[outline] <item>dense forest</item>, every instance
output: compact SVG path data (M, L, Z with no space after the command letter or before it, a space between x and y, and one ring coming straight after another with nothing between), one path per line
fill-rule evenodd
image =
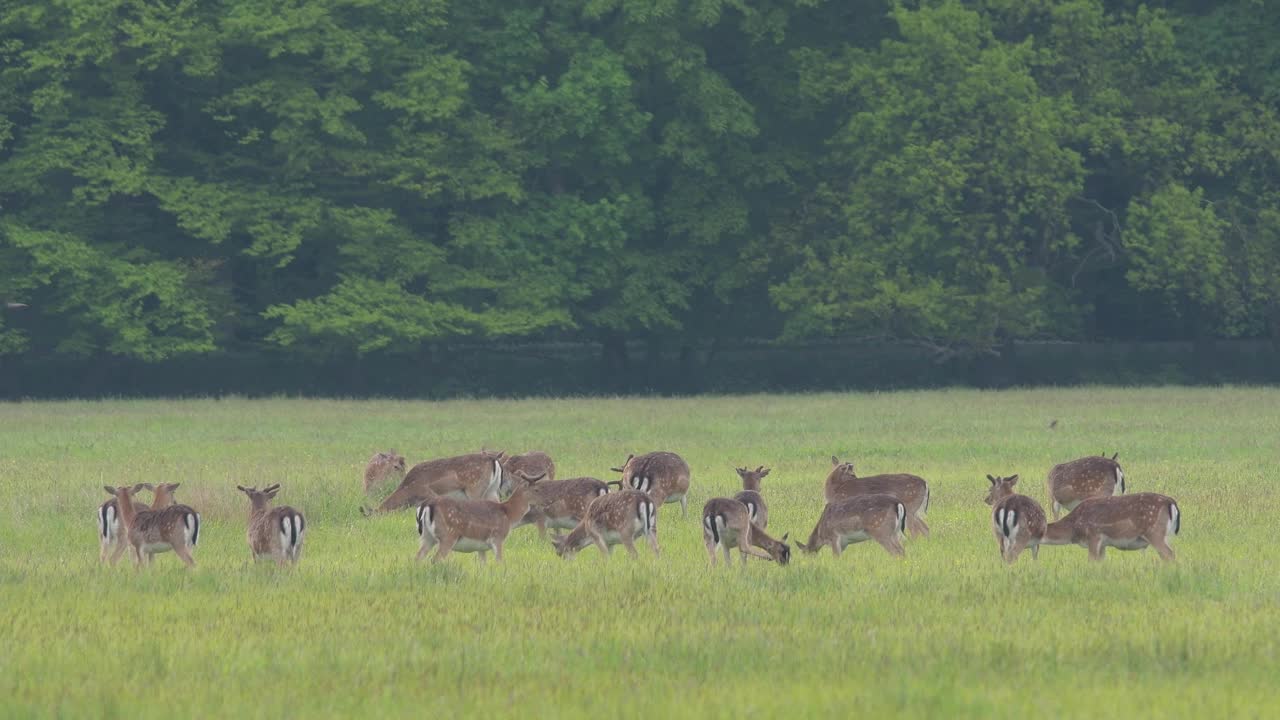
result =
M989 356L1018 340L1280 339L1280 7L1270 0L949 0L549 0L11 0L0 7L0 300L30 305L0 313L0 355L51 359L120 357L149 362L223 352L357 358L410 356L447 343L575 342L623 355L629 342L698 350L725 339L794 342L839 338L913 344L943 357Z

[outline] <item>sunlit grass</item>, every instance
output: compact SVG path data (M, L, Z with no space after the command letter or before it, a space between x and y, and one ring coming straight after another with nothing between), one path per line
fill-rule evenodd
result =
M1002 716L1267 717L1280 713L1274 679L1280 667L1280 587L1275 536L1280 390L1236 389L971 392L967 391L731 398L416 402L252 401L25 403L0 405L0 716L450 716L483 712L545 716L837 717L879 711L910 717ZM607 561L591 548L565 563L528 528L515 531L502 566L457 553L441 567L412 563L417 541L409 511L368 521L358 515L362 465L373 451L395 447L414 461L481 448L551 452L561 477L608 474L628 453L667 448L683 454L693 470L689 519L668 504L658 518L663 557L630 561L620 549ZM765 464L775 469L765 482L772 531L805 537L821 509L821 486L832 453L855 461L862 472L914 471L932 482L931 538L908 542L906 560L892 559L873 543L853 546L840 558L799 556L786 568L763 562L708 571L696 512L707 498L738 489L734 466ZM1177 498L1184 514L1178 564L1162 566L1153 552L1111 553L1103 564L1088 564L1083 548L1052 546L1008 569L999 562L983 499L986 473L1022 473L1025 492L1044 501L1043 476L1054 462L1101 451L1119 452L1133 491L1159 491ZM185 571L170 552L147 572L98 566L94 519L103 484L179 480L178 499L200 510L205 523L195 571ZM279 499L308 515L308 537L301 566L285 571L251 561L244 534L248 503L234 485L282 482Z

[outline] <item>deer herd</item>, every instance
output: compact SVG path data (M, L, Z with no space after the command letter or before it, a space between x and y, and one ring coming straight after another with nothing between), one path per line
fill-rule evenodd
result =
M359 508L367 516L415 507L419 561L434 549L433 562L440 562L454 552L476 553L482 562L491 550L499 562L509 533L524 525L535 525L543 540L552 529L551 545L566 560L592 544L607 556L620 543L632 557L641 538L659 556L658 513L664 504L677 503L686 517L691 474L686 460L671 451L634 455L614 471L621 479L606 482L589 476L557 480L554 461L543 451L516 455L485 451L423 462L407 469L404 457L393 451L376 453L365 468L364 489L367 496L398 480L395 488L376 508ZM1151 545L1166 562L1175 558L1168 541L1180 531L1180 509L1172 498L1156 493L1126 494L1125 476L1115 456L1088 456L1052 467L1046 481L1053 523L1037 500L1016 492L1018 476L988 477L992 528L1002 559L1011 565L1025 549L1038 556L1039 545L1076 544L1086 548L1091 560L1102 560L1106 549L1139 550ZM837 556L850 544L873 540L894 556L904 556L903 537L928 537L929 484L912 474L857 475L853 464L833 457L823 490L825 505L807 541L794 544L809 555L827 546ZM111 497L97 509L101 561L114 564L127 547L140 568L156 554L171 550L189 567L200 536L200 514L191 507L175 503L176 483L104 487ZM744 489L733 496L707 499L701 514L702 535L711 566L722 552L727 565L735 548L746 565L748 555L786 565L792 559L787 533L776 539L768 532L769 512L761 486L770 469L735 468ZM250 500L246 539L254 559L271 559L281 565L298 563L307 527L303 514L289 506L271 507L280 484L263 488L236 486ZM154 493L150 507L135 498L143 489Z

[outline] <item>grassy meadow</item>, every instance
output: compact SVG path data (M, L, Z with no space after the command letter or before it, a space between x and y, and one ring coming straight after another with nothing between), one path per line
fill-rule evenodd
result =
M967 391L697 398L415 402L274 400L134 401L3 404L0 415L0 717L472 717L477 713L569 717L813 717L885 712L895 717L1280 717L1280 548L1275 541L1280 390L1222 389ZM590 474L603 479L632 452L668 449L681 453L693 468L689 518L667 504L658 517L663 557L602 556L590 547L566 563L529 526L513 533L502 565L455 553L444 565L414 564L417 542L411 510L370 520L360 516L362 466L374 451L395 447L413 462L482 448L551 453L562 478ZM822 507L821 490L831 454L853 459L861 473L913 472L931 481L930 538L908 541L905 560L894 559L872 542L852 546L840 557L798 553L787 568L763 562L708 571L698 514L705 499L739 489L735 465L772 466L764 485L772 534L806 538ZM987 473L1021 473L1023 491L1046 504L1043 478L1053 463L1100 451L1119 452L1131 492L1157 491L1176 497L1184 514L1176 564L1162 566L1153 550L1108 553L1105 563L1090 564L1082 547L1048 547L1008 568L999 560L984 499ZM95 523L102 485L180 480L178 500L200 509L204 523L193 572L167 552L147 571L99 565ZM293 571L251 562L244 535L248 503L235 484L283 484L279 499L308 515L303 562Z

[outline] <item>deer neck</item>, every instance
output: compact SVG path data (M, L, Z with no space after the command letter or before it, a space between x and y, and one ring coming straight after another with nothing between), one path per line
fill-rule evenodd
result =
M505 514L509 522L513 523L524 517L528 511L531 503L529 495L530 485L526 483L522 483L507 500L501 503Z
M749 491L760 492L761 481L757 478L749 478L743 477L743 487L745 491Z
M264 498L251 498L251 503L249 513L249 519L251 523L263 517L268 511L270 507L270 501Z
M134 526L138 510L135 505L131 496L126 493L121 493L116 496L120 519L120 521L126 529Z
M1074 523L1065 519L1048 524L1044 535L1041 540L1041 544L1048 545L1056 545L1071 544L1075 542L1076 528Z

